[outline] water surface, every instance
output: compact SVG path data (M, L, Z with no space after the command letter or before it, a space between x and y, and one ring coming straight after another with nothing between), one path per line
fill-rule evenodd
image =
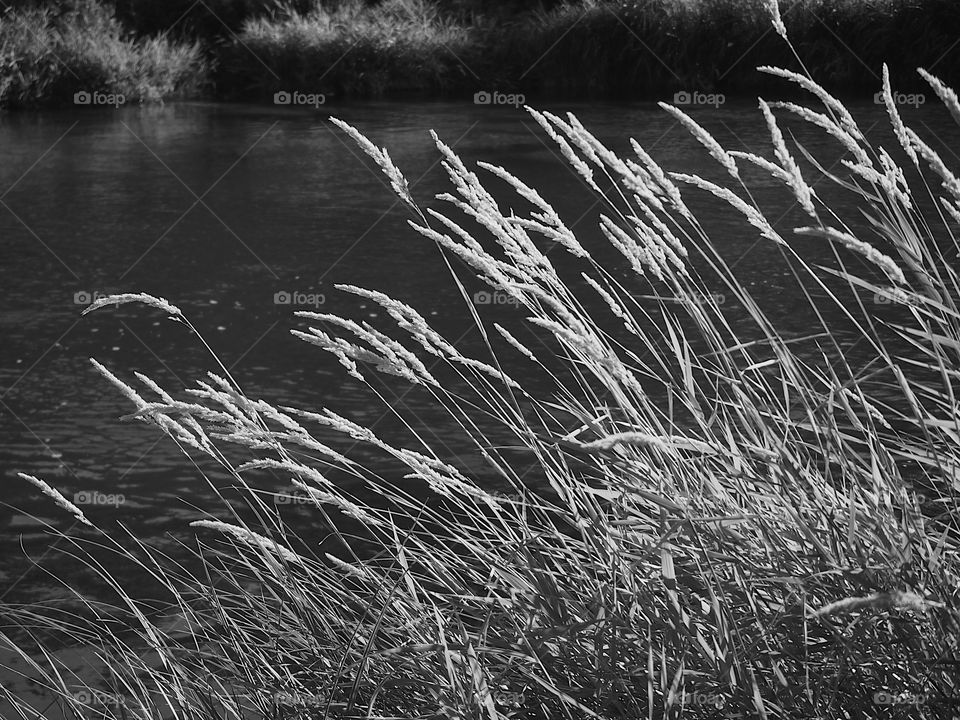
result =
M88 365L93 356L128 380L136 369L176 390L218 366L184 328L145 308L129 307L81 318L80 310L100 293L144 290L181 306L248 394L311 409L325 405L388 433L399 424L325 354L292 338L295 309L315 309L378 322L376 309L332 288L339 282L380 289L416 307L466 352L480 348L437 249L407 227L408 212L390 194L385 177L325 117L335 113L389 149L423 203L449 189L426 129L432 128L467 161L485 160L506 167L542 191L589 248L601 248L596 222L602 206L562 161L555 148L522 109L440 103L330 105L320 113L251 106L195 104L0 117L0 242L3 248L0 365L0 460L5 508L0 511L0 571L7 600L29 601L58 595L42 569L79 581L84 572L55 552L39 518L65 530L71 522L14 473L33 473L64 491L118 499L118 503L84 507L97 522L121 520L148 541L190 536L185 523L217 508L199 470L152 428L118 420L131 406ZM691 203L706 210L706 225L723 255L786 333L809 333L811 318L781 256L734 213L702 198ZM554 110L573 110L598 137L624 153L632 136L668 168L721 178L706 152L654 104L567 104ZM726 146L772 155L754 101L730 101L724 107L693 112ZM780 228L806 223L785 189L760 173L747 172L748 185ZM958 133L941 108L923 107L903 112L938 149L957 145ZM453 455L458 451L450 423L417 392L392 401L413 413ZM830 168L838 158L835 142L802 125L788 124L801 142ZM883 109L866 103L854 109L864 128L890 145ZM830 265L833 255L811 239L799 238L797 246ZM487 307L484 315L497 321L512 315L510 307ZM304 306L277 303L285 294L303 299ZM569 261L559 250L551 255L560 266Z

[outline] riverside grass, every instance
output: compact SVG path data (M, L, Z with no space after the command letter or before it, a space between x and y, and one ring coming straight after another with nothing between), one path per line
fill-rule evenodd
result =
M492 290L515 299L526 319L524 331L492 325L471 310L491 357L466 358L415 309L371 289L339 288L381 306L395 325L393 332L310 312L299 336L327 351L390 405L373 375L411 384L430 394L473 441L507 492L495 492L442 459L442 441L399 447L329 408L308 411L248 397L230 375L210 374L179 399L140 375L146 397L98 363L100 371L134 401L136 421L157 424L173 441L213 458L247 493L249 516L224 503L227 518L197 521L202 570L193 572L137 542L132 550L107 533L61 538L78 556L90 558L90 543L107 547L160 582L193 630L185 643L161 629L102 562L88 565L115 592L133 630L124 632L91 604L97 622L59 621L30 609L5 608L30 628L45 627L100 647L114 674L107 686L122 705L85 707L52 670L45 680L82 717L160 718L500 717L635 718L887 718L890 697L915 699L903 717L947 718L958 693L951 665L960 639L957 476L960 448L956 395L960 360L960 272L947 258L960 247L952 219L960 208L960 182L899 116L886 71L881 93L911 168L899 168L884 150L872 146L841 103L803 74L770 71L812 92L821 107L796 114L835 138L848 174L823 179L855 192L882 241L869 252L837 208L830 207L772 126L770 156L732 156L765 170L806 209L806 222L833 251L838 268L811 267L761 212L714 138L699 138L733 182L727 187L661 167L635 142L633 157L617 156L571 117L529 111L603 203L607 237L634 274L601 263L536 191L504 169L480 164L481 177L437 137L436 143L453 190L438 197L446 211L421 206L384 150L361 141L413 214L411 230L439 244L452 270L465 266ZM712 193L762 239L778 247L806 289L840 314L877 358L865 373L834 347L839 362L813 363L779 332L723 259L687 200ZM338 547L334 554L303 546L252 477L268 469L302 489ZM737 334L697 268L706 266L752 326L756 340ZM342 447L370 445L409 474L399 483L358 463ZM521 364L538 369L555 390L535 397L509 373ZM552 248L576 257L587 284L565 282L547 253ZM148 295L123 295L116 302L140 301L198 332L181 309ZM530 204L529 214L505 212L490 192L496 182ZM533 458L535 473L526 478L502 449L502 435ZM838 340L820 313L823 357ZM889 299L893 319L878 322L874 297ZM955 96L934 80L933 87L954 114L960 112ZM670 404L646 391L653 383L669 389ZM558 408L579 421L573 429L554 420ZM333 478L350 478L364 489L353 494ZM652 289L661 300L643 304L636 291ZM405 416L415 437L430 437ZM144 646L162 660L148 664Z
M317 92L341 96L380 96L397 90L436 93L461 87L467 73L459 58L469 62L481 51L471 27L445 16L428 0L388 0L372 8L360 0L348 0L331 7L317 1L309 12L287 12L278 17L259 17L248 21L235 41L223 47L218 54L217 81L219 91L227 97L265 99L284 89L315 88Z
M787 31L814 76L837 92L859 93L877 84L876 69L888 62L897 92L914 93L927 88L913 70L919 65L932 68L950 83L960 82L960 55L952 48L960 29L960 11L953 0L783 0L773 30L768 22L771 0L571 0L543 10L531 2L527 11L497 16L493 9L470 17L448 11L450 3L427 0L387 0L376 4L347 0L337 3L316 2L312 10L261 16L248 21L236 39L218 51L217 87L222 96L268 101L276 91L296 89L333 98L413 94L467 98L479 91L521 93L530 101L554 97L661 98L684 92L739 94L781 89L752 70L760 63L788 66L794 58L781 39Z
M177 42L164 36L131 38L114 16L112 9L93 0L75 0L66 9L47 6L12 8L5 5L0 20L0 108L20 108L73 103L76 92L96 92L124 97L121 103L152 101L196 95L202 91L209 68L198 42Z
M98 0L44 0L12 3L0 17L0 106L14 108L69 103L77 91L122 94L128 102L201 95L268 102L278 90L325 94L330 100L398 94L469 97L480 91L524 94L529 100L551 96L657 98L680 92L708 94L753 92L773 86L752 71L759 62L786 65L793 59L780 37L788 30L815 77L837 90L856 92L875 83L875 68L888 61L898 93L927 88L912 70L918 65L931 67L950 83L960 82L960 54L951 49L960 29L960 13L954 0L792 0L784 3L772 32L767 19L769 0L572 0L565 2L491 4L422 0L327 0L171 2L144 0L103 3Z

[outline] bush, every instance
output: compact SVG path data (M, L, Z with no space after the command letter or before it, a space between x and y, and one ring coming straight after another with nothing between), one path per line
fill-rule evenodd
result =
M223 87L233 94L265 97L272 88L322 84L341 93L364 95L411 89L468 96L482 88L521 92L530 98L562 95L651 98L686 90L733 93L764 88L752 70L761 61L790 67L795 57L767 31L766 0L581 0L567 3L485 4L482 13L473 3L438 2L434 0L389 0L373 7L345 0L333 9L318 9L309 13L261 17L246 24L240 38L225 48ZM914 70L918 65L934 66L949 81L960 82L960 54L950 51L960 30L960 5L950 0L864 2L860 0L785 0L783 14L796 47L814 76L840 90L859 92L875 84L874 67L886 60L896 87L904 92L919 88Z
M656 97L682 90L733 93L766 89L752 69L762 63L792 67L795 57L768 29L766 17L767 0L616 0L565 5L524 22L507 25L486 38L490 63L506 79L524 78L522 90L532 97L535 91L599 96ZM920 87L914 68L933 65L949 82L960 82L960 55L950 51L960 30L960 5L950 0L864 2L860 0L781 0L782 14L795 48L814 77L838 90L860 93L876 84L875 67L887 62L896 88L906 91Z
M116 0L117 18L140 36L164 33L192 40L200 39L212 50L215 43L227 39L231 39L242 30L244 23L255 18L266 17L289 11L307 12L314 4L312 0L206 0L202 3L191 0Z
M293 14L281 20L262 18L248 22L239 41L226 48L219 61L218 88L228 96L245 96L265 100L281 90L338 95L380 96L388 92L421 91L443 91L451 82L456 83L465 71L456 58L468 55L468 35L465 29L442 17L433 4L426 1L390 0L371 10L359 2L343 2L334 10L318 7L306 14Z
M0 106L15 107L70 103L77 91L123 94L127 102L156 100L198 92L204 81L207 68L198 44L180 44L161 38L130 39L106 7L90 0L80 0L68 8L41 7L7 11L0 19Z

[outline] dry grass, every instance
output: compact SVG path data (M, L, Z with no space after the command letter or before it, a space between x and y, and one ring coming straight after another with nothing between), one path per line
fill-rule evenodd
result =
M386 152L360 139L413 213L412 229L441 247L452 269L466 267L491 289L515 299L526 321L514 332L473 314L489 356L469 358L434 331L416 310L370 289L339 288L384 308L392 329L306 312L298 336L337 357L349 374L379 389L379 376L426 391L475 444L501 483L495 490L440 459L444 453L413 417L402 416L418 443L397 446L328 408L308 411L249 398L229 375L209 375L179 400L140 375L144 395L104 369L105 376L133 400L137 421L157 424L186 451L211 456L248 492L250 512L199 524L204 571L190 572L144 547L131 551L109 536L99 538L161 582L196 630L185 643L160 631L129 592L103 566L90 565L115 590L135 629L104 636L125 718L498 717L720 718L719 704L745 718L891 718L883 693L922 695L923 703L899 708L911 718L942 718L956 690L948 665L958 641L957 471L960 451L956 393L960 356L960 274L947 257L958 249L960 183L931 148L902 123L885 82L890 118L910 168L870 144L843 105L804 76L771 70L812 93L817 106L792 112L835 138L845 171L827 179L857 193L878 239L870 243L813 188L798 159L807 156L778 130L779 105L761 106L772 136L768 156L729 152L690 119L685 122L730 179L725 186L661 168L637 143L630 157L612 153L573 118L530 111L604 205L600 229L624 261L604 266L532 187L498 166L469 167L437 138L451 186L442 212L419 205ZM751 234L778 247L818 310L817 356L784 339L717 251L707 219L696 218L686 200L704 191L721 199ZM808 214L806 230L833 252L835 268L811 267L754 203L741 176L749 165L771 174ZM265 474L284 477L313 502L338 551L321 555L300 543L253 481ZM849 365L827 319L828 312L853 329L876 358L867 370ZM407 481L391 480L342 454L354 441L365 444L405 470ZM547 251L572 253L586 282L575 285L561 277ZM553 391L530 393L510 374L521 367ZM184 313L156 298L138 298L186 324ZM957 117L960 109L953 93L932 79L932 86ZM492 189L512 191L516 215L493 200ZM141 660L144 645L165 659L158 670ZM102 628L69 626L73 636L92 639ZM734 332L731 312L750 319L751 329ZM529 457L534 473L521 474L516 447ZM890 300L890 314L878 319L874 297Z
M535 3L515 4L511 12L498 13L490 2L483 13L450 13L450 3L436 0L392 0L371 6L356 0L342 0L336 8L265 16L249 21L240 36L220 52L219 93L264 101L277 91L291 88L334 96L373 96L419 92L467 99L481 89L524 93L528 99L567 96L643 98L669 97L678 91L737 94L773 91L775 87L753 71L761 63L790 66L794 56L769 26L769 0L572 0L542 8ZM859 92L876 84L876 68L887 61L898 92L923 91L915 67L933 67L951 83L960 79L957 51L951 49L960 27L954 0L781 0L782 20L815 78L837 91Z
M70 9L58 11L48 6L5 9L0 21L0 107L15 108L72 103L74 94L80 91L123 95L126 103L155 101L200 93L209 68L198 43L175 42L163 36L135 39L129 37L110 9L92 0L77 0Z
M340 96L378 96L390 91L434 91L462 82L465 71L458 60L473 51L468 47L469 33L467 28L441 15L432 3L419 0L393 0L371 8L360 0L347 0L330 9L320 2L308 13L291 12L279 18L263 17L248 21L240 37L220 53L218 82L227 94L266 99L278 90L291 89Z

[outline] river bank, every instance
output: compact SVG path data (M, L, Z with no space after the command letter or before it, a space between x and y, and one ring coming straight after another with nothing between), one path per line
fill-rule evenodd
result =
M549 11L529 12L493 21L481 17L468 24L455 22L430 3L387 3L370 10L354 6L249 22L236 43L227 44L218 57L216 90L221 97L268 101L279 90L334 94L340 96L387 96L413 92L436 96L511 95L586 98L650 99L680 93L707 98L724 93L755 93L771 86L756 70L757 65L797 66L795 57L779 36L771 31L763 1L707 0L692 2L618 0L614 2L568 3ZM883 61L890 66L895 88L905 92L921 88L914 68L925 65L952 83L960 70L960 56L951 51L960 33L960 7L943 1L862 3L843 0L780 2L792 42L813 76L837 91L879 90L879 69Z
M676 3L671 0L589 0L492 12L449 0L388 0L379 3L303 1L282 6L248 3L244 12L217 3L177 15L178 6L150 16L151 3L130 1L109 9L89 0L72 0L67 11L60 6L10 10L0 21L0 51L5 59L0 74L0 105L12 108L77 103L87 99L105 104L187 97L264 102L318 104L328 98L463 97L484 104L509 104L540 97L645 99L676 95L707 105L721 95L763 92L771 82L755 70L758 65L798 66L791 50L768 25L764 0L694 0ZM905 95L922 91L915 67L926 67L950 84L960 80L960 6L946 0L862 2L851 0L792 0L779 3L791 40L812 76L839 92L872 93L879 88L880 63L889 63L894 87Z

